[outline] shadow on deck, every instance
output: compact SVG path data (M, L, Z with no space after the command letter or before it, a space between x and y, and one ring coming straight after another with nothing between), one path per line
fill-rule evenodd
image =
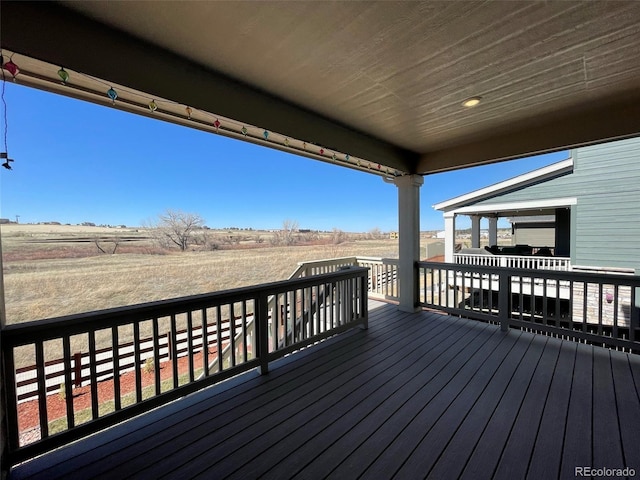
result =
M640 357L515 330L501 334L499 327L426 311L416 314L400 313L395 306L370 302L370 330L355 329L272 364L270 373L264 376L250 372L14 468L11 479L36 478L183 478L376 478L575 478L575 467L633 468L640 473Z

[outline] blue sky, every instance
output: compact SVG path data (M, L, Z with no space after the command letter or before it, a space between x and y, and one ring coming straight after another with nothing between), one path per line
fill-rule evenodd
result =
M397 189L377 176L351 170L212 134L48 93L6 82L9 155L15 159L13 171L0 171L0 216L13 219L19 214L21 223L52 221L75 224L87 221L102 224L138 226L169 208L200 214L211 228L235 226L262 229L279 228L285 219L297 220L301 228L326 230L365 231L377 227L384 231L397 230ZM433 204L566 158L569 153L560 152L522 160L427 176L421 191L421 230L443 229L442 213L433 211ZM466 219L456 223L459 228L466 228Z

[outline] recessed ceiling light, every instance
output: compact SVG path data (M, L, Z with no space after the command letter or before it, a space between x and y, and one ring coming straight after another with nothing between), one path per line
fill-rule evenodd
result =
M481 102L482 98L483 97L478 96L474 96L474 97L469 98L462 102L462 106L469 108L476 106Z

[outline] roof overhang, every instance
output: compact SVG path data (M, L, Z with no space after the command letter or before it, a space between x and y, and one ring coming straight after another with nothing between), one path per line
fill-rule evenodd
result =
M512 191L519 190L531 185L546 181L573 172L573 157L570 158L512 178L498 183L433 205L434 209L447 212L455 210L460 211L464 209L476 208L476 203L489 198Z

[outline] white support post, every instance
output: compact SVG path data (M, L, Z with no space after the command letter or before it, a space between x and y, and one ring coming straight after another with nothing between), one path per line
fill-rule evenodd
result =
M400 303L399 307L400 311L414 312L420 309L416 307L418 300L418 286L415 268L415 262L419 261L420 245L419 192L424 180L422 176L416 175L408 175L396 178L394 182L398 189L399 245L399 291Z
M445 234L445 263L454 263L455 243L455 219L456 215L452 212L444 212Z
M489 242L489 246L497 245L497 217L489 217L488 238Z
M480 223L481 217L476 215L471 216L472 225L471 242L472 242L471 247L474 248L480 248Z

